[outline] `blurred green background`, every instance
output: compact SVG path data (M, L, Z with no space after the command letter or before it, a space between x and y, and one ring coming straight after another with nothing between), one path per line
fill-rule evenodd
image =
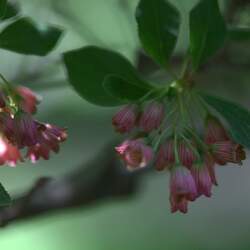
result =
M213 197L209 199L203 198L191 204L187 215L171 214L168 201L168 174L150 174L143 179L142 185L137 195L131 200L119 202L108 202L96 207L70 210L12 224L6 228L0 230L0 249L17 250L66 250L70 249L105 250L150 250L155 249L184 250L250 249L250 216L250 175L249 160L241 167L229 166L216 168L220 187L213 190ZM62 148L60 154L52 156L49 161L42 161L35 165L27 163L14 168L1 167L0 181L13 196L26 191L40 176L51 176L57 178L64 175L92 157L114 135L110 122L114 109L96 107L82 100L71 88L67 83L63 67L60 62L60 54L65 51L90 44L111 48L121 52L134 63L139 45L133 13L138 0L19 0L22 11L39 22L49 21L65 28L65 34L57 49L49 56L45 58L23 56L1 50L0 72L15 83L27 85L44 97L36 118L42 120L68 127L69 138ZM249 97L249 71L239 68L232 70L217 66L209 70L203 80L203 85L210 91L218 92L224 95L236 98L244 104L250 106ZM171 0L182 11L184 22L176 53L180 53L187 47L188 33L187 13L197 1L193 0ZM221 1L223 9L228 1ZM233 59L241 57L238 53Z

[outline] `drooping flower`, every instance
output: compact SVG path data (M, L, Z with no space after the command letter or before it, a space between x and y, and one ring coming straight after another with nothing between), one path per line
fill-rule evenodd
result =
M242 160L244 160L246 159L246 155L242 145L235 143L230 140L226 140L228 141L223 141L217 142L212 145L212 149L215 160L218 164L223 165L228 164L226 163L232 162L230 163L242 164Z
M56 153L58 153L60 149L60 143L66 140L67 136L66 130L50 124L44 124L36 122L37 127L38 131L38 142L34 145L29 147L26 156L28 158L34 163L40 159L41 158L48 160L50 155L50 151L52 151Z
M204 162L203 165L193 167L191 171L196 184L198 196L204 195L208 197L212 196L211 195L211 191L213 183L210 175L209 170L206 164Z
M164 107L163 103L158 102L154 101L146 105L142 114L140 118L139 125L141 129L148 133L156 129L158 129L162 122L164 117Z
M30 114L26 113L19 113L13 117L13 118L6 114L1 115L0 119L1 125L1 129L5 137L13 144L18 146L18 148L22 148L26 146L29 147L34 146L41 142L41 140L46 140L53 144L53 141L59 141L61 142L67 139L67 134L66 130L53 125L48 124L44 124L34 120Z
M50 124L38 123L38 122L36 123L40 126L39 130L40 128L44 133L44 138L49 138L47 139L54 140L52 139L59 141L57 142L62 142L66 140L67 138L67 133L65 128L61 128L55 125Z
M32 117L29 113L20 112L13 116L7 113L1 113L0 116L0 126L1 130L4 135L12 144L17 146L18 148L22 148L26 146L30 147L36 145L38 142L39 133L37 123Z
M205 132L205 143L210 144L212 144L216 142L221 141L229 140L229 137L226 130L219 120L216 118L210 115L207 119L207 122Z
M22 86L14 87L1 76L0 78L3 80L3 84L0 89L0 164L8 164L14 166L19 161L23 161L20 149L28 148L27 157L31 159L33 162L41 158L48 159L50 151L59 152L60 143L67 139L67 134L66 130L53 125L41 123L35 120L32 115L36 112L36 107L39 101L38 96L28 88Z
M39 144L37 144L33 146L29 147L26 156L26 158L31 159L29 160L33 163L35 163L41 158L42 158L46 160L49 160L50 148L46 146L48 145L37 143Z
M31 146L35 145L38 141L38 132L36 124L31 115L27 113L17 113L13 119L13 128L14 142L12 141L13 143L18 145L19 148L22 148L26 146ZM7 138L11 140L13 140L13 139L12 135L11 138Z
M0 165L8 165L12 167L16 166L17 162L22 161L23 161L23 159L19 150L17 147L8 142L8 140L3 138L4 137L0 137Z
M196 199L197 195L197 189L192 175L188 169L182 166L177 166L172 169L171 173L170 186L170 197L171 209L172 213L179 211L183 213L187 213L188 207L188 201L193 201Z
M36 112L37 108L37 104L39 103L39 99L37 95L31 90L29 88L22 86L20 86L16 88L16 90L21 97L20 105L22 110L25 112L32 114Z
M153 158L153 152L152 148L148 146L144 143L142 139L137 139L133 140L127 140L124 142L119 146L115 148L117 152L120 156L126 165L129 170L133 170L137 168L142 168L146 166L150 163Z
M160 171L165 169L169 169L175 163L174 148L174 144L172 140L166 142L161 145L158 153L156 157L156 161L155 165L157 170Z
M128 105L124 107L123 107L119 112L114 115L112 119L112 123L116 131L122 133L127 133L129 132L135 127L137 118L137 109L136 105Z

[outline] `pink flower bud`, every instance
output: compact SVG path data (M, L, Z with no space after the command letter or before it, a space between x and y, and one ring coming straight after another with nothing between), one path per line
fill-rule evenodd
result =
M178 144L179 157L182 164L182 165L188 167L186 168L191 168L193 164L196 159L196 157L194 153L184 142L180 142L179 146Z
M18 93L22 98L21 102L20 103L21 108L23 111L31 114L36 112L37 108L37 104L39 103L38 96L32 91L28 88L23 86L20 86L16 88L16 89Z
M208 144L212 144L218 141L224 141L229 139L229 137L226 131L226 130L219 120L217 118L210 116L207 119L207 124L205 134L205 142Z
M112 119L112 123L116 131L122 133L126 133L131 132L131 131L135 126L137 117L136 106L134 105L128 105L124 107L116 114L114 116Z
M139 124L140 128L144 130L144 131L148 133L155 129L158 129L162 122L164 117L164 106L162 103L156 102L151 102L145 107L140 119Z
M171 140L172 141L168 141L161 145L159 151L157 155L156 162L156 169L159 171L166 169L168 169L172 167L175 162L174 149L173 141Z
M217 142L212 145L213 150L213 154L216 162L221 165L225 165L227 163L232 162L230 163L242 164L242 160L244 160L246 159L246 155L244 149L242 148L244 147L239 144L237 144L229 140L225 141L223 141Z
M148 165L153 158L153 153L152 148L144 144L143 140L139 139L135 139L137 140L128 140L124 142L119 146L115 148L117 152L125 163L127 167L129 170L133 170L137 168L142 168Z
M160 171L166 168L171 168L175 163L174 144L172 140L161 145L161 146L157 155L156 164L156 169ZM191 168L193 164L196 159L196 157L194 153L184 142L180 142L178 146L178 154L180 161L182 165L188 168Z
M192 175L188 169L182 166L178 166L173 168L171 172L170 187L170 195L171 209L172 213L173 213L179 210L179 211L183 213L187 213L188 207L188 201L193 201L196 199L197 195L197 191L196 187L195 182Z

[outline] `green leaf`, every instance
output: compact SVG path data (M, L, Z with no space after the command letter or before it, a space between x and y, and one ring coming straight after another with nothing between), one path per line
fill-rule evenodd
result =
M127 103L131 101L136 101L143 97L144 96L150 91L146 90L148 89L142 88L134 84L129 82L118 76L114 75L110 75L105 78L105 79L103 83L104 89L108 92L114 97L120 100L125 103Z
M5 20L16 16L17 14L18 16L19 11L19 7L16 3L14 4L15 3L10 3L8 2L6 6L6 8L5 12L0 18L0 20Z
M180 15L177 9L168 2L164 0L141 0L137 8L136 15L136 20L137 18L139 36L142 44L146 52L160 64L164 67L166 67L169 59L174 49L176 44L180 26Z
M225 120L228 124L230 129L231 134L235 141L244 146L250 148L250 112L243 107L227 100L212 96L203 94L202 97L205 101L208 104L216 110Z
M1 183L0 184L0 206L5 206L10 205L11 201L11 197L10 196Z
M110 75L115 75L122 78L125 82L132 83L138 86L143 89L148 90L152 87L147 84L138 77L137 73L129 61L119 54L111 51L92 46L82 48L68 52L64 54L64 61L67 70L69 81L75 89L83 98L92 103L97 105L106 106L114 106L121 105L123 102L113 96L105 90L103 84L106 77ZM126 87L124 84L123 90L126 91Z
M233 41L249 41L250 39L250 28L246 27L233 27L229 29L228 34L229 39Z
M12 23L3 30L0 34L0 48L23 54L32 55L44 56L48 54L56 45L58 41L61 36L62 32L61 30L54 26L49 26L39 27L35 25L35 23L30 19L25 17L19 19Z
M190 14L190 51L192 59L194 69L196 70L202 63L206 62L208 58L214 55L224 44L227 33L226 26L222 16L220 12L219 6L217 0L201 0L193 9Z
M5 14L6 8L7 0L0 0L0 20Z

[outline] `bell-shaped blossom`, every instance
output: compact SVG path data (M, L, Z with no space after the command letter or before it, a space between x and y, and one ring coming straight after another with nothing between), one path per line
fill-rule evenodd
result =
M152 148L148 146L144 143L142 139L137 139L133 140L127 140L117 147L116 148L117 153L119 154L121 158L124 162L129 170L133 170L137 168L142 168L146 166L152 161L153 157L153 152Z
M16 165L19 161L23 161L23 159L19 150L17 147L8 142L8 140L2 137L0 137L0 165L8 165L12 167L16 166Z
M213 154L216 162L221 165L224 165L230 162L231 163L242 164L242 161L246 159L246 155L242 145L235 143L230 140L226 140L228 141L222 141L214 143L212 149L213 147Z
M204 195L208 197L212 196L211 195L211 191L213 183L208 169L205 163L202 165L193 167L191 171L196 184L198 196Z
M60 143L66 140L67 136L66 130L50 124L46 124L38 123L37 121L38 133L38 142L34 145L29 147L26 156L28 158L34 163L40 159L41 158L48 160L50 156L50 152L52 151L56 153L58 153L60 149Z
M21 112L23 113L18 113L13 119L13 125L12 123L13 129L13 133L15 141L13 142L17 144L19 148L22 148L26 146L31 146L35 145L38 141L38 133L37 126L35 121L30 114Z
M198 193L194 179L190 171L186 168L182 166L177 166L172 169L171 173L170 186L170 196L171 210L173 213L177 211L179 211L183 213L187 213L188 209L188 201L194 201L196 198Z

